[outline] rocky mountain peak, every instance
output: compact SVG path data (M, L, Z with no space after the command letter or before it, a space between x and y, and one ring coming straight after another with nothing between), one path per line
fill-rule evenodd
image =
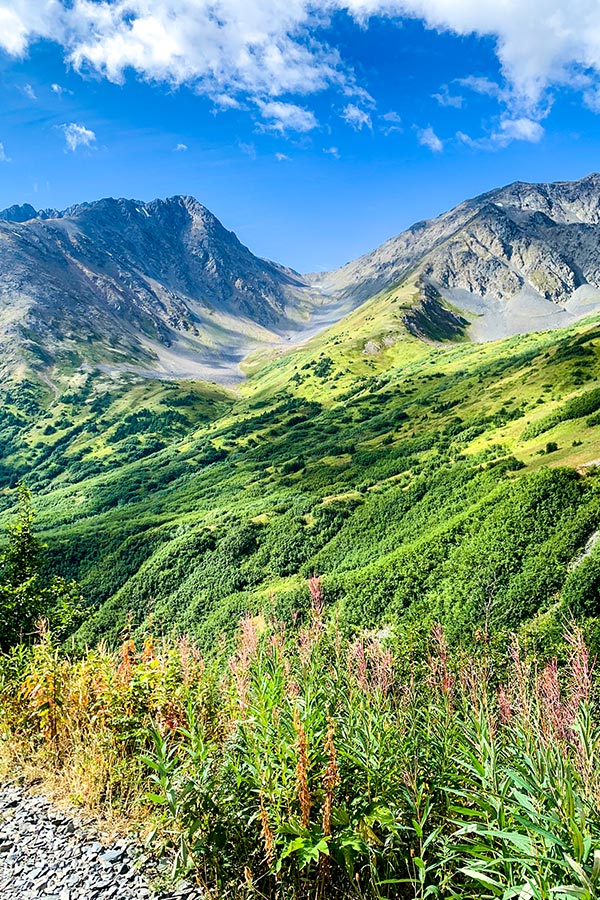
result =
M21 205L14 205L5 209L0 212L0 219L12 222L21 223L37 218L38 214L37 210L30 204L26 203Z
M156 370L225 380L240 378L236 363L252 349L298 330L311 313L313 292L300 276L254 256L207 208L189 195L146 201L114 197L78 204L52 215L24 206L0 215L0 309L18 305L18 313L10 318L11 346L18 346L14 334L27 334L25 345L46 361L76 356L84 363L90 356L103 362L146 371ZM0 321L0 352L9 332L3 333Z

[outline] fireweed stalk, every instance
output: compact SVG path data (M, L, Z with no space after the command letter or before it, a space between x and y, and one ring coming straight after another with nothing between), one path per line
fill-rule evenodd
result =
M440 625L434 628L425 665L411 664L395 655L389 637L369 634L347 641L327 619L321 580L310 581L312 607L305 624L290 632L260 616L242 620L237 651L226 665L204 660L187 639L174 643L148 638L140 648L129 639L116 654L102 646L75 660L63 652L44 629L35 645L0 658L0 730L4 757L38 771L51 769L67 795L102 812L111 809L140 823L152 820L155 847L171 853L176 871L197 879L209 896L306 900L413 897L484 898L598 898L600 894L600 724L594 700L594 670L581 631L571 622L565 635L563 666L554 660L538 667L513 640L507 671L495 671L484 653L475 658L450 648Z

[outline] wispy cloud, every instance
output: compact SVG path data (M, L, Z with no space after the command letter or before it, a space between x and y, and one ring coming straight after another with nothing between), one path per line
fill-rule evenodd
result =
M347 104L342 113L342 117L347 124L351 126L354 130L359 131L365 127L372 130L372 122L371 115L365 110L354 104Z
M445 84L441 86L440 90L431 96L438 102L438 104L443 107L450 107L458 109L462 108L464 100L463 96L459 94L451 94L448 85Z
M75 123L66 123L60 126L63 131L65 138L67 149L74 153L80 147L91 147L96 141L96 136L94 131L81 124Z
M340 159L340 153L338 147L332 146L327 148L323 148L323 153L331 156L336 159Z
M281 152L277 152L275 155L275 159L279 162L290 161L290 157L286 154Z
M417 136L420 144L428 148L432 151L436 153L442 152L444 145L442 141L435 132L431 126L425 127L427 128L417 130Z
M526 117L520 117L516 118L505 118L501 120L499 129L492 137L500 144L509 143L514 140L534 143L538 143L544 136L544 129L539 122Z
M11 162L10 158L7 155L5 151L4 144L0 142L0 163L6 163Z
M393 111L390 111L380 116L381 120L385 123L382 128L383 132L386 136L393 133L400 133L403 131L401 118L397 112Z
M255 160L257 155L256 150L254 143L239 142L238 146L241 152L245 155L249 157L250 159Z
M481 76L471 75L463 78L457 79L457 83L466 88L476 93L496 98L500 100L507 99L507 94L506 89L496 82L486 76Z
M187 152L189 148L187 147L189 146L184 143L179 143L173 148L175 153L176 152Z
M545 132L543 127L538 121L524 117L513 118L505 115L491 132L482 137L474 138L460 130L456 134L456 138L459 142L477 150L497 150L507 146L514 141L523 141L531 143L537 143L543 139Z
M256 101L265 122L265 128L283 133L288 131L299 132L308 132L319 126L313 112L295 104L279 101Z
M29 99L33 101L37 100L37 96L34 89L30 83L24 83L22 90L25 96Z
M72 91L57 83L52 83L50 86L52 92L59 96L68 95L72 95L73 93Z

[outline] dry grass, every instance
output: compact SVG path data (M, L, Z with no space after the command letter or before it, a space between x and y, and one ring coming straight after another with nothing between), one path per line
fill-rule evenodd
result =
M189 642L135 645L126 640L118 654L101 647L76 660L66 657L44 632L36 646L7 655L0 665L2 768L41 778L40 790L102 816L105 827L117 829L153 828L158 849L170 848L181 871L192 872L211 896L305 900L348 898L444 897L466 900L521 897L536 900L596 900L600 895L600 730L593 700L592 665L579 631L572 626L565 638L565 663L561 669L554 660L538 670L515 641L506 677L497 677L484 653L477 659L449 651L442 628L435 628L427 660L401 658L373 635L349 644L325 621L320 581L311 578L312 614L294 634L259 616L242 622L237 651L230 660L208 665Z

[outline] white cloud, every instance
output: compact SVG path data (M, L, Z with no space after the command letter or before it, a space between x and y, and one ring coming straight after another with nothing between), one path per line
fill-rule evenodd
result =
M443 148L443 142L436 134L430 125L426 128L418 130L417 134L419 142L422 145L437 153L442 152Z
M235 98L225 93L218 93L212 97L213 102L215 105L216 111L220 110L237 109L241 108L241 103Z
M600 113L600 85L597 85L585 90L583 96L585 105L591 110L596 113Z
M238 145L242 153L247 156L253 160L257 157L255 144L251 143L240 142Z
M9 157L7 156L5 151L4 144L0 142L0 163L7 163L11 161Z
M500 100L507 99L507 93L499 84L485 76L479 76L471 75L457 80L457 83L476 93L496 98Z
M366 105L353 73L333 47L324 42L322 25L341 9L365 26L376 15L398 20L409 17L423 21L427 27L460 35L473 34L490 39L500 62L504 84L495 88L502 93L507 89L518 117L535 119L549 87L566 84L580 93L584 101L596 108L600 81L600 3L596 0L459 0L102 0L0 0L0 48L13 55L22 57L34 41L48 39L62 45L67 62L76 69L94 72L120 83L129 71L147 81L190 86L219 102L217 98L260 100L266 104L278 97L304 96L332 85Z
M348 104L344 109L342 113L342 117L354 130L358 131L365 127L372 130L372 121L369 113L354 104Z
M266 123L265 128L281 132L291 131L300 132L308 132L317 127L318 123L312 112L295 104L279 101L266 101L258 100L257 105Z
M461 143L478 150L496 150L506 146L514 141L523 141L537 144L544 136L544 127L537 121L524 117L515 118L505 115L499 122L496 129L488 136L480 138L473 138L469 135L461 131L456 132L456 139Z
M31 84L27 83L22 87L23 92L29 99L33 100L37 100L37 96L34 89Z
M400 133L403 131L401 118L398 113L394 111L391 111L379 116L386 123L382 129L384 134L387 136L393 133Z
M71 95L74 93L68 89L57 83L52 83L50 87L52 92L59 96L67 95Z
M504 118L500 123L500 130L491 137L501 144L508 143L517 140L535 143L538 143L544 135L544 129L539 122L526 117L520 117L516 118Z
M451 94L447 85L442 85L439 91L433 94L432 96L438 103L441 107L450 107L459 109L463 106L464 99L461 95L455 94Z
M174 148L174 152L187 152L189 148L188 147L185 143L178 143Z
M73 123L65 124L58 126L63 130L67 147L72 152L76 151L78 147L90 147L96 140L96 136L94 132L81 124Z
M290 157L284 153L278 151L275 155L275 159L279 162L288 161L290 160Z
M339 159L340 157L339 149L335 146L332 146L328 148L323 148L323 153L330 155L335 159Z

